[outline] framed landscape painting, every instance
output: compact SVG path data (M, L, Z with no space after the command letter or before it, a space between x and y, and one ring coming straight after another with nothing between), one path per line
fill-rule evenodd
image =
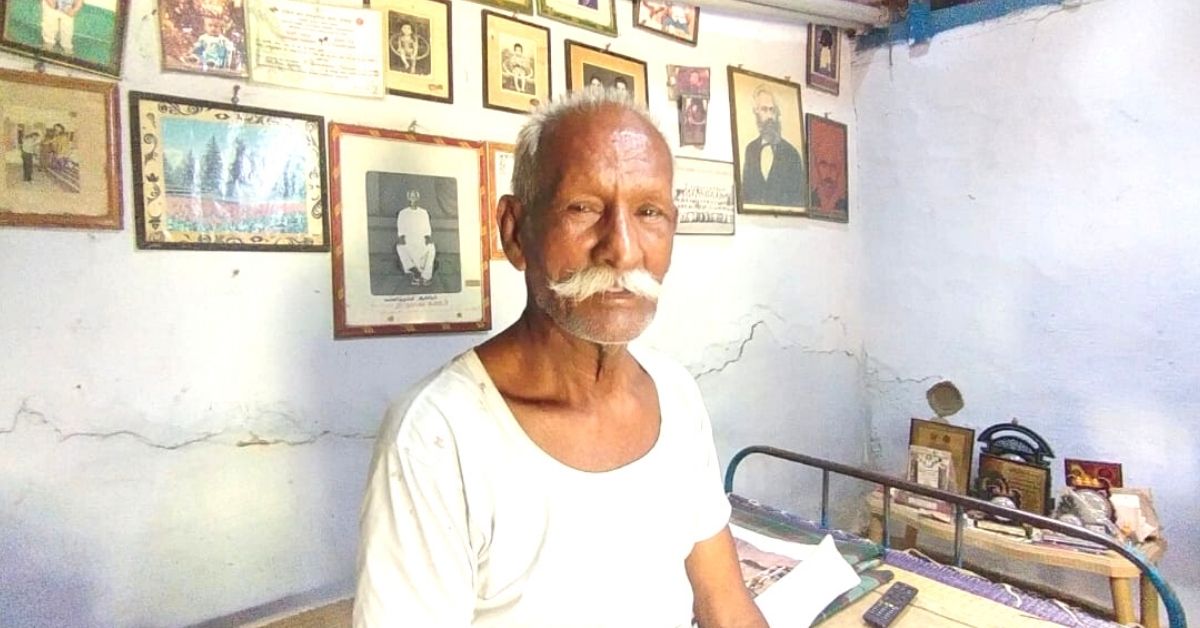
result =
M102 229L120 229L122 225L120 164L118 134L119 124L117 85L112 83L6 70L0 70L0 152L4 157L4 170L0 175L0 225Z
M130 91L133 175L137 241L139 248L281 251L325 251L329 249L327 203L324 181L325 153L322 117Z
M75 67L114 77L120 77L124 34L129 4L129 0L4 0L0 5L0 47L27 56L53 63Z

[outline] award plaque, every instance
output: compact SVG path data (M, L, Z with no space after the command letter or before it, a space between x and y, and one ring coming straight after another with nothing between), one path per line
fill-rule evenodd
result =
M1010 498L1018 509L1040 515L1048 515L1050 511L1050 468L1043 466L1021 462L981 452L979 459L978 486L979 497L986 500L1004 497Z

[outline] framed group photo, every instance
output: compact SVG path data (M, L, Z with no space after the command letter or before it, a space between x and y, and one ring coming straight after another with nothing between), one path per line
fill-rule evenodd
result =
M487 230L488 222L484 143L382 129L331 123L329 127L331 163L334 313L335 338L455 331L483 331L491 328Z
M518 113L530 113L541 104L549 101L552 95L551 80L550 38L549 29L484 10L482 16L484 63L483 102L486 107Z
M849 205L848 190L847 126L831 119L806 113L806 126L808 143L807 160L809 167L809 196L808 217L844 223L848 222Z
M325 163L324 122L321 117L138 92L130 92L133 176L136 229L138 248L279 251L325 251L329 249L327 200L324 178Z
M387 93L447 103L453 103L453 80L451 39L452 29L450 4L448 0L370 0L370 6L384 14L387 47L384 80Z
M515 145L495 142L486 142L487 182L487 204L490 260L506 260L499 233L499 226L497 218L497 210L498 200L503 196L512 193L512 178L515 162Z
M247 58L246 17L242 0L210 0L202 8L191 0L158 0L158 11L163 70L246 78L249 76Z
M635 26L683 43L695 46L697 42L700 9L696 6L688 3L665 0L635 0L633 14Z
M740 213L755 213L803 215L807 212L808 196L807 174L803 156L805 141L801 96L801 86L793 82L729 66L728 77L734 160L736 164Z
M122 53L125 27L128 17L129 0L4 0L0 5L0 48L49 62L78 68L117 78L121 75Z
M0 69L0 151L5 157L0 175L0 225L102 229L120 229L122 225L118 97L117 84Z
M808 35L806 81L810 87L838 96L840 79L840 40L838 28L826 25L809 24Z
M616 21L615 0L537 0L538 15L610 36L616 37L618 33Z
M648 106L647 84L647 67L645 63L636 59L570 40L565 40L568 91L587 89L600 91L607 90L628 94L628 98L644 106Z
M677 234L733 235L735 231L736 193L733 163L682 157L676 157L673 185L673 200L678 212Z

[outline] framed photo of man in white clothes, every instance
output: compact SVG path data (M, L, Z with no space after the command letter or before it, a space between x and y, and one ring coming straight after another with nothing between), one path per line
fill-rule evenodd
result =
M738 186L739 212L802 215L806 213L808 196L807 167L804 161L805 133L803 121L800 84L730 66L728 72L733 149Z

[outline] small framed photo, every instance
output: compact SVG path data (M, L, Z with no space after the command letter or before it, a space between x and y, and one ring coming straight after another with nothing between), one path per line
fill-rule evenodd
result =
M4 0L0 5L0 21L3 27L0 33L0 48L49 62L78 68L117 78L121 75L124 32L128 14L129 0Z
M486 107L519 113L531 112L542 103L549 101L552 95L551 80L550 37L549 29L484 10L482 14L482 23L485 77L484 82L483 102Z
M474 0L475 2L496 8L501 10L529 15L533 15L533 0Z
M663 0L634 0L634 26L693 46L697 45L698 27L700 12L698 7L688 3Z
M322 117L137 92L130 92L133 176L137 245L144 249L188 249L276 251L329 251L327 200L324 182L325 156Z
M487 229L486 148L479 142L333 123L329 127L333 205L334 336L338 338L421 333L488 330L491 326Z
M703 147L706 142L707 131L708 99L703 97L689 96L681 96L678 102L679 108L679 142L681 147L688 146Z
M615 0L537 0L538 12L541 16L610 36L616 37L618 33L615 12Z
M824 117L806 113L806 122L808 143L809 185L809 196L808 217L844 223L848 222L848 182L847 127L843 124Z
M0 225L97 229L118 229L122 227L118 97L117 84L0 69L0 152L7 156L5 170L0 177Z
M840 39L838 29L834 26L810 24L808 28L807 62L806 78L808 85L815 89L835 95L839 94L840 72Z
M733 150L738 177L739 212L802 215L807 212L808 190L806 171L802 153L805 144L800 85L789 81L729 66L728 74Z
M647 86L647 67L645 63L636 59L566 39L567 81L568 91L585 89L594 90L611 90L628 93L628 97L644 106L648 106Z
M732 163L691 158L676 157L673 196L678 215L676 234L734 235L735 230L736 194L734 176L734 167Z
M451 40L452 32L450 4L448 0L370 0L370 6L384 14L387 48L384 83L388 93L398 95L447 103L453 103L453 80Z
M190 0L158 0L158 11L163 70L167 70L234 77L248 77L246 16L242 0L210 0L202 6Z
M966 494L970 486L974 449L975 433L973 429L937 422L913 418L910 423L909 445L941 450L950 453L954 468L955 492Z
M497 207L499 198L512 192L512 176L514 167L515 145L495 142L488 142L486 146L487 176L487 205L490 260L503 260L507 259L502 247L497 218Z
M688 96L708 99L710 95L710 68L672 65L667 65L667 89L668 101L678 102L681 96Z
M991 454L981 453L979 460L978 489L977 497L988 500L998 497L1005 497L1012 499L1017 509L1044 516L1049 514L1051 505L1050 492L1051 475L1048 467L1012 460Z

